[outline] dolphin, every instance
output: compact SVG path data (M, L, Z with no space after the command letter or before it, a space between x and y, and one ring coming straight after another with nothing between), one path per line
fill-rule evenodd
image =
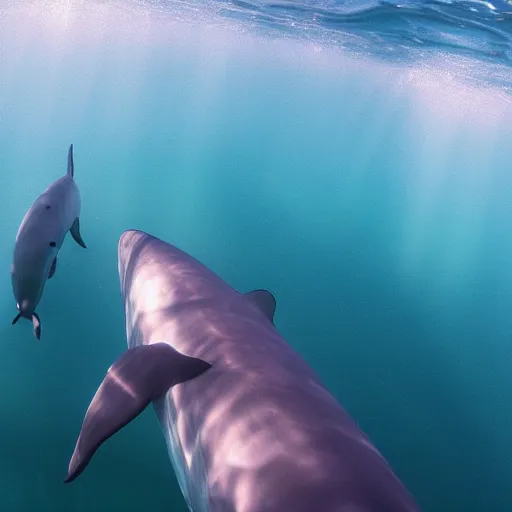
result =
M128 349L108 370L87 411L71 458L65 482L71 482L83 471L100 445L139 414L149 403L153 403L181 489L190 510L200 512L419 512L418 505L377 449L322 384L317 375L280 335L274 324L275 298L270 292L261 289L241 294L195 259L174 246L141 231L129 230L121 235L118 247L118 267L125 310Z
M86 248L80 232L79 216L81 207L81 202L79 190L74 179L73 143L69 148L66 174L50 185L35 201L23 218L17 234L14 247L13 262L11 266L11 280L18 313L12 322L13 326L21 317L32 320L35 337L40 340L41 332L41 320L35 310L42 296L47 279L52 278L55 273L57 264L57 256L68 230L79 245Z

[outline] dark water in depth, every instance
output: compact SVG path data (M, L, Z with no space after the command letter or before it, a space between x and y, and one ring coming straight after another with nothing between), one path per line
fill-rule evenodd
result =
M0 218L3 236L0 246L0 488L0 511L186 511L152 408L104 445L80 479L68 486L62 484L84 412L107 368L126 346L117 271L116 241L125 228L142 228L188 251L242 291L266 286L278 297L276 324L287 340L302 354L383 453L426 512L511 511L512 417L512 314L512 207L512 136L510 4L409 2L406 7L335 2L283 3L76 2L8 2L0 8ZM65 171L67 147L75 144L75 175L82 194L82 233L89 249L83 250L68 237L61 251L56 276L49 282L39 309L44 329L40 343L33 338L29 321L10 326L16 313L9 275L14 238L23 215L40 192Z

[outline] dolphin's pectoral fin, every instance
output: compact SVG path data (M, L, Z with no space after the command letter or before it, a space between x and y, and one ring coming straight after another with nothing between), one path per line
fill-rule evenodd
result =
M276 308L276 301L272 293L268 291L263 289L259 289L243 294L253 302L272 323L273 323L274 316Z
M32 319L34 334L37 339L40 340L41 332L41 322L40 318L37 313L34 312L32 315Z
M50 268L49 275L48 274L48 279L52 278L54 276L56 269L57 261L57 257L55 257Z
M77 217L73 223L70 229L70 232L73 238L81 247L86 248L86 246L81 236L80 231L79 218Z
M15 325L21 317L21 313L18 313L15 317L12 322L12 325Z
M164 343L157 343L152 345L140 346L129 349L111 366L99 387L86 413L74 452L71 458L65 483L71 482L83 471L100 445L140 414L151 401L164 395L172 386L194 378L206 371L211 365L202 360L183 355Z

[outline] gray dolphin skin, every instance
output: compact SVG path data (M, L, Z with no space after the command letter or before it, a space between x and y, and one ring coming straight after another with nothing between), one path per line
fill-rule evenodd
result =
M129 230L123 233L118 245L118 266L125 311L128 350L111 366L88 408L69 466L66 482L74 480L85 468L100 445L137 415L152 401L166 441L169 453L181 490L192 512L419 512L417 504L383 457L323 385L313 371L279 334L272 322L276 304L271 292L258 290L244 294L238 292L192 257L171 245L142 231Z
M11 277L14 296L17 304L18 313L12 322L13 326L21 317L32 320L35 338L40 339L41 333L41 321L35 310L42 296L47 279L52 278L55 273L57 264L57 256L68 230L78 245L87 248L80 234L79 217L81 206L80 194L74 178L73 145L69 147L67 171L65 175L54 182L39 196L25 215L18 230L14 247L13 262L11 266Z

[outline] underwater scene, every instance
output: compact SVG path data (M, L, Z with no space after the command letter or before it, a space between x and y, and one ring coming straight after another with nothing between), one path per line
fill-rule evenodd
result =
M372 0L3 0L0 5L0 270L0 511L105 512L115 511L318 512L349 511L512 512L512 3L501 0L407 0L398 3ZM307 397L318 396L326 411L339 409L319 388L324 385L355 423L385 459L401 484L379 486L394 496L410 494L417 505L402 508L371 498L376 479L360 489L346 476L354 508L333 508L325 492L305 505L302 485L291 472L287 481L298 506L270 507L271 495L255 499L226 476L226 493L233 501L215 505L214 475L192 463L186 448L173 446L172 435L183 437L179 407L189 389L199 417L219 396L206 379L220 374L217 360L232 364L231 344L188 354L211 365L161 383L159 365L168 360L182 369L187 365L169 352L152 357L155 371L113 364L142 339L163 342L159 319L149 326L136 319L182 291L194 299L193 284L215 287L219 302L197 307L186 332L196 332L213 308L228 322L236 315L246 318L237 333L251 357L229 385L234 391L250 380L255 389L271 389L273 375L255 367L259 355L274 368L293 368L293 389L305 389L304 402L293 403L304 420L279 434L285 439L329 420ZM96 431L88 441L95 457L80 455L82 475L64 484L90 402ZM150 237L138 256L125 230L140 230L180 249L205 266L205 270ZM345 474L333 463L299 475L342 482ZM242 435L215 464L251 469L250 460L234 457ZM279 424L268 421L270 435L262 441L253 431L246 439L271 452ZM374 450L364 444L369 461L394 483ZM221 320L196 337L223 336ZM287 447L282 456L298 466L303 453ZM119 385L141 402L125 408ZM348 468L366 473L365 459L355 456ZM255 425L263 420L249 403L242 400ZM280 346L279 356L264 339L259 348L260 332ZM163 388L144 387L150 373ZM244 294L258 289L271 291L240 297L223 283ZM187 488L186 479L206 484ZM176 327L176 351L183 335ZM185 318L176 308L167 314ZM168 397L145 407L163 393ZM37 199L52 184L52 193Z

